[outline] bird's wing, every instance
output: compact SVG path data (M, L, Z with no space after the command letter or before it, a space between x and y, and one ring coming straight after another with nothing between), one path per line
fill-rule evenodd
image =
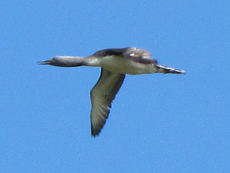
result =
M91 56L95 56L97 57L114 56L121 57L123 58L130 59L138 63L147 64L157 64L157 61L154 59L152 57L149 51L142 49L141 49L134 47L125 47L127 48L122 48L106 49L98 51Z
M124 80L125 76L125 74L120 74L111 72L105 69L101 68L101 74L99 79L95 86L93 88L90 93L91 99L92 108L91 111L91 130L92 136L96 136L99 134L105 123L109 113L110 112L111 104L120 88Z
M139 49L135 47L132 47L128 48L123 52L122 57L128 59L130 59L138 63L147 64L155 64L156 66L157 62L155 59L153 59L149 51L143 49Z

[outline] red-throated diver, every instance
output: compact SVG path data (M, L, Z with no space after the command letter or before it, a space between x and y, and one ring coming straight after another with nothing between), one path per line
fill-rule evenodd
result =
M185 71L164 66L158 64L156 60L152 59L151 54L146 50L140 49L133 47L124 48L106 49L98 51L92 55L85 57L57 56L49 60L45 61L39 61L38 64L43 65L49 65L65 67L89 66L96 67L101 67L101 74L99 80L90 92L92 108L91 111L91 132L92 136L97 136L100 132L103 127L110 112L111 104L120 88L124 80L126 74L136 75L139 74L164 73L185 74Z

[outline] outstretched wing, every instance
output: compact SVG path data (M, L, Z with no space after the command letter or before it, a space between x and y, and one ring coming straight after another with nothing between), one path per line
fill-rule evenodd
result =
M91 99L92 108L91 111L91 130L92 136L97 136L100 132L106 122L106 120L108 117L110 110L112 101L113 101L123 82L125 77L125 74L120 74L111 72L105 69L101 68L101 75L98 81L91 91L90 93Z

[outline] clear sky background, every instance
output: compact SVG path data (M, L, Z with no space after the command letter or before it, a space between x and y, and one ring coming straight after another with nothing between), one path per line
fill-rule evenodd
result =
M134 173L171 172L181 173L230 172L230 78L229 74L230 62L230 1L205 0L199 1L168 0L160 1L123 0L115 1L105 0L95 1L91 0L85 1L18 1L0 1L0 156L0 173L9 173L27 172L34 173L49 172L111 173L130 172ZM87 56L101 49L122 47L133 46L149 50L153 56L161 64L185 70L187 75L172 75L158 74L131 76L127 75L124 83L113 104L109 118L100 135L95 138L91 137L90 130L90 101L89 92L99 78L100 68L81 67L77 68L61 68L50 66L40 66L35 63L40 60L46 60L58 55L66 55Z

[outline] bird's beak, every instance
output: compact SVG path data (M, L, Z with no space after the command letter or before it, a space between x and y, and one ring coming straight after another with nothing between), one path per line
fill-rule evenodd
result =
M52 62L49 60L45 60L47 61L38 61L37 64L40 65L48 65Z

